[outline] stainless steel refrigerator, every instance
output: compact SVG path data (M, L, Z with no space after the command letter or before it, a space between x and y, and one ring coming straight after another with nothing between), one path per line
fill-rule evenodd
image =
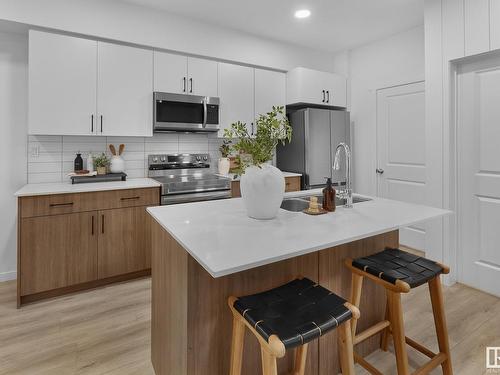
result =
M284 171L302 173L302 189L312 189L325 186L327 176L331 178L335 185L345 185L345 164L343 159L340 171L334 171L332 167L337 146L341 141L350 145L350 117L349 112L345 111L315 108L303 108L301 109L289 110L287 114L293 129L292 141L284 146L280 144L277 148L276 164L278 168Z

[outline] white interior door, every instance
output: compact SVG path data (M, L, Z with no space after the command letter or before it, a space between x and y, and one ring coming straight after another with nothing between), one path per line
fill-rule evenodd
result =
M426 204L426 197L425 118L425 91L424 82L419 82L383 89L377 91L377 166L378 186L378 196L417 204ZM426 228L424 224L420 224L400 230L400 243L413 248L426 251Z
M459 262L459 280L464 283L496 295L500 295L500 170L500 57L483 58L480 62L469 63L460 67L458 81L458 184Z

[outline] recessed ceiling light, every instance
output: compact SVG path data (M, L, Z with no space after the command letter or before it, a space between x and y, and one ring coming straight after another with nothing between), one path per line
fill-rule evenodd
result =
M300 9L302 10L297 10L294 15L295 15L295 17L300 19L301 18L306 18L310 16L311 14L310 10L306 9Z

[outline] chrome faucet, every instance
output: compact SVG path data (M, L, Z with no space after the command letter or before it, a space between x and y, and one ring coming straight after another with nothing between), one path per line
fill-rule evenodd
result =
M345 152L346 164L346 184L345 189L339 193L339 197L346 199L346 203L343 207L349 208L353 208L353 202L351 180L351 153L350 148L347 144L342 142L337 146L335 156L333 167L333 170L340 170L340 155L342 148Z

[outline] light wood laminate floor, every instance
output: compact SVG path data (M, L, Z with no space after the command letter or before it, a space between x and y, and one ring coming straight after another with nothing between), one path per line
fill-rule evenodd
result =
M0 374L45 374L49 375L70 374L154 374L150 362L150 279L147 278L37 303L16 310L16 282L0 282ZM454 373L463 375L492 374L485 369L485 346L500 346L500 299L456 283L453 287L445 288L445 302L453 361ZM405 318L408 335L436 351L437 347L427 287L423 286L404 296ZM367 358L386 375L397 374L393 354L377 351ZM424 362L426 358L409 348L410 365L416 367ZM357 366L357 374L367 373ZM434 374L440 374L441 370L434 370Z

